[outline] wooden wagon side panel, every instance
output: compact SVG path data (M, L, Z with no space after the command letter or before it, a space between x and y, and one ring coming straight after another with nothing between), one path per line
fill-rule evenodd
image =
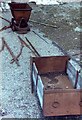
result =
M69 115L81 115L82 113L82 91L70 90L60 91L60 92L55 90L55 92L50 92L52 93L47 92L47 94L45 91L44 96L44 101L43 112L44 116L54 116Z
M52 56L50 57L39 57L33 58L33 62L34 61L39 72L40 73L42 74L50 72L65 72L66 71L67 63L67 62L69 58L66 56Z

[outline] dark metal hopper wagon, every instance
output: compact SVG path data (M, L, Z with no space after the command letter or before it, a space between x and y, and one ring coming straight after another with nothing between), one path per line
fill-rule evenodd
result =
M50 56L48 57L32 57L31 60L31 64L32 66L31 71L32 89L32 94L35 91L37 93L43 113L44 116L55 116L72 115L81 115L82 113L82 89L77 89L78 83L78 75L76 71L75 77L74 79L71 80L68 76L67 71L67 66L69 59L67 56ZM69 69L72 71L71 74L73 71L73 69L71 70L71 66ZM72 80L73 80L74 85L72 84Z
M30 30L30 29L28 25L28 23L31 13L32 8L26 3L18 3L13 2L9 3L9 4L11 11L13 17L11 21L11 26L13 31L17 31L19 33L28 33L26 32Z

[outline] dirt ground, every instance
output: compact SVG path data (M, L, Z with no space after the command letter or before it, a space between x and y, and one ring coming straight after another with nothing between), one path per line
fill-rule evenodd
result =
M65 50L65 52L74 51L74 50L77 51L82 50L81 33L81 10L82 6L81 3L77 2L79 3L71 2L73 3L66 3L58 5L38 5L30 4L33 10L32 9L31 19L30 17L30 22L32 26L33 27L37 28L42 32L43 32L45 37L47 37L53 41L55 41L59 46Z
M74 29L79 26L80 26L80 20L81 16L80 12L82 5L81 7L81 3L66 3L68 4L56 5L50 5L46 6L42 5L35 5L33 6L32 4L33 11L32 9L31 20L37 21L39 24L33 23L33 26L39 28L39 30L43 32L44 34L45 32L45 36L49 38L53 41L55 41L64 49L68 51L70 49L77 49L81 48L82 50L82 47L80 43L80 32L75 32L75 30ZM40 23L44 23L44 25L43 25ZM47 24L49 25L46 25ZM49 27L50 26L52 27Z

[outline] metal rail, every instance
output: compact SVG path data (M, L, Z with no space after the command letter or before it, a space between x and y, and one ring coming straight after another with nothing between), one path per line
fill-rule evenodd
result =
M32 48L38 56L41 56L34 47L31 43L27 38L28 37L25 37L27 42L29 43Z
M56 26L53 25L40 22L32 20L29 20L29 22L35 23L41 25L54 28L58 28L58 26L54 25Z
M24 45L32 51L35 56L40 56L40 54L38 52L36 52L35 48L33 46L31 46L32 47L32 49L30 47L19 35L18 37L20 41ZM30 43L30 44L32 44ZM34 49L32 50L32 49ZM38 53L38 54L37 54Z
M75 59L74 60L74 56L73 58L74 54L73 56L67 53L64 49L59 46L56 42L52 41L52 43L53 45L58 47L59 49L59 51L60 49L64 56L65 55L69 56L69 58L76 62L82 69L82 64L80 63Z

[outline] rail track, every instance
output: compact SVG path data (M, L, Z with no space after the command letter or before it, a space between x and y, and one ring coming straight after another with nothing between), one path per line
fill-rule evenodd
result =
M75 56L80 55L78 56L82 56L82 52L81 52L77 54L76 53L73 55L68 54L67 52L60 47L57 43L52 41L52 43L53 45L58 47L63 53L63 54L68 56L78 64L82 67L82 61L81 60L79 61L76 60ZM35 55L41 56L34 47L30 41L26 38L25 38L27 42L26 44L26 42L24 42L25 41L21 39L19 35L18 37L20 41L22 45L23 42L23 45L24 45L29 48ZM7 29L11 28L11 22L5 18L1 16L0 17L3 21L4 20L10 24L9 26L4 26L4 27L0 29L0 32ZM47 41L36 32L33 30L31 31L35 34L48 44L49 44ZM20 52L17 58L20 57L21 51L22 53L22 47L20 51ZM29 45L26 45L28 42ZM30 46L31 46L32 49L30 49ZM10 62L12 63L15 61ZM32 22L34 22L33 20ZM22 41L22 42L21 42L21 41Z
M12 57L12 59L10 63L11 63L11 64L15 62L17 65L17 66L21 66L19 64L19 60L17 59L21 56L23 48L24 47L26 47L30 49L32 53L36 56L41 57L41 55L40 54L30 41L27 39L27 38L26 36L24 41L19 35L18 38L21 44L20 50L17 56L14 55L10 47L7 43L4 37L2 37L2 47L0 51L0 52L4 50L4 47L6 47ZM72 56L63 50L57 43L53 42L52 43L53 45L58 47L59 49L59 51L60 49L63 54L68 56L74 61L78 64L79 64L80 67L82 67L82 64L75 59L75 56L77 55L81 55L82 54L80 51L80 53L72 55ZM46 39L44 39L41 37L40 37L42 40L43 42L43 40L47 43L49 43L44 40ZM36 35L40 36L41 35L39 35L34 31L33 31ZM25 42L25 40L26 40L26 41Z

